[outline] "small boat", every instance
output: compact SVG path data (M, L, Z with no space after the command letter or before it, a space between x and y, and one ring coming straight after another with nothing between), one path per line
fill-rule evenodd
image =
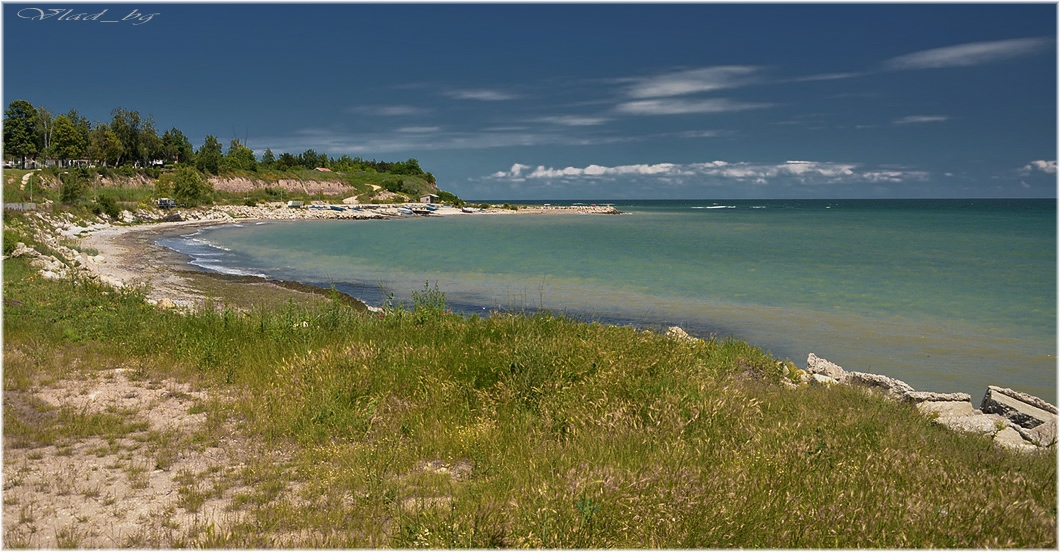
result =
M345 211L347 207L343 206L335 205L331 205L328 207L332 210L337 211Z
M477 211L476 209L469 207L462 207L461 210L464 213L473 213Z
M412 210L406 207L397 207L396 211L397 210L399 214L409 216L413 215L414 213Z
M307 208L314 210L326 210L327 208L326 206L322 205L311 205Z

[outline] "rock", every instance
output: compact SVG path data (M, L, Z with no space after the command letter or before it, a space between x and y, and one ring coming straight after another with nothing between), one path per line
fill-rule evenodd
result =
M970 408L971 396L966 393L948 393L926 392L913 391L905 395L904 399L910 402L918 403L931 402L968 402Z
M819 384L835 384L839 383L839 381L831 377L822 374L818 374L814 373L816 374L811 374L811 382Z
M1008 389L989 385L980 408L985 413L993 413L1001 415L1023 428L1031 429L1045 423L1056 422L1057 418L1057 411L1056 407L1036 397Z
M668 337L684 341L695 341L698 339L691 336L681 328L678 326L671 326L667 331L665 335Z
M161 309L170 309L175 307L174 303L171 299L167 298L163 298L157 301L157 306Z
M807 361L807 372L810 374L818 374L826 376L839 382L844 382L847 377L847 372L839 366L822 358L817 357L814 353L809 353Z
M917 407L920 412L927 415L936 414L940 417L969 416L977 414L972 405L970 399L967 401L926 401L917 403Z
M851 385L856 385L880 392L888 396L896 399L903 400L905 396L915 392L913 388L904 382L896 379L881 375L857 372L848 372L845 382Z
M995 434L994 439L995 443L1007 448L1028 451L1035 450L1038 448L1024 440L1020 433L1011 427L1006 427Z
M1008 425L1007 421L1004 417L994 414L984 414L981 413L969 415L938 417L935 422L954 430L989 435L993 435Z
M1042 447L1047 447L1055 445L1057 441L1057 421L1054 420L1041 424L1031 429L1027 429L1017 425L1015 429L1028 441Z

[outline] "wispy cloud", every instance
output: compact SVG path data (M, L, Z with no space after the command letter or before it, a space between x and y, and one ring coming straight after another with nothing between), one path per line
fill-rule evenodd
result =
M492 89L467 89L459 90L444 91L445 95L456 99L486 101L503 101L516 99L520 97L518 94L500 90Z
M423 133L433 133L439 131L441 127L435 126L409 126L405 127L397 128L397 132L406 133L422 134Z
M382 116L406 116L419 115L430 112L430 110L416 106L402 105L369 105L365 106L356 106L345 109L343 112L367 115Z
M1050 38L1039 37L969 43L921 51L892 58L883 62L883 68L890 70L927 69L938 68L973 66L1020 57L1043 51L1053 42Z
M532 120L535 122L549 123L564 126L593 126L605 124L612 119L605 117L582 116L570 115L564 116L552 116L542 117Z
M518 179L567 180L630 177L647 177L660 178L689 177L704 178L718 182L732 181L759 184L765 184L774 179L793 179L804 184L827 184L861 182L875 183L888 182L921 181L928 179L928 172L911 170L863 170L855 163L826 162L792 160L775 164L717 161L686 164L665 163L606 166L592 164L584 167L573 167L557 168L541 166L534 167L517 163L507 171L498 171L489 177L495 179Z
M755 82L759 68L752 66L717 66L673 72L655 76L630 79L635 82L626 90L629 97L636 98L650 98L669 97L739 87Z
M910 116L906 116L893 121L893 124L898 125L919 124L937 122L942 122L948 120L949 116L935 115L912 115Z
M772 107L773 104L734 101L726 98L714 98L710 99L658 99L640 100L622 103L616 106L616 112L638 115L665 115L707 113L731 112Z
M1057 174L1057 160L1035 160L1026 165L1021 169L1024 173L1028 173L1037 171L1049 174Z

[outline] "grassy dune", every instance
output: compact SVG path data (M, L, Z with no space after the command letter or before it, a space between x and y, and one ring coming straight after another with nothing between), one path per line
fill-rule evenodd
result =
M210 496L227 496L231 522L183 528L178 540L132 540L125 545L233 547L725 547L887 547L1056 547L1056 450L1026 455L999 449L989 439L946 431L907 406L846 387L783 387L787 366L750 345L734 340L685 341L627 328L571 321L551 314L463 317L448 313L443 292L427 287L408 305L368 314L335 301L184 313L145 305L142 290L117 292L88 282L43 280L21 259L4 260L4 394L27 393L45 383L123 366L140 378L189 382L212 397L193 407L207 415L205 426L182 438L155 436L157 464L164 467L177 451L216 445L238 436L283 453L283 460L262 458L227 472L178 473L180 508L194 513ZM91 435L111 438L143 429L137 412L40 414L31 405L4 411L4 449L66 443Z

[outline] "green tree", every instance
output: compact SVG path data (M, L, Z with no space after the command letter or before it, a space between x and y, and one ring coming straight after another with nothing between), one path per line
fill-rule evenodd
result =
M98 124L91 132L88 147L88 154L90 159L97 162L101 162L106 166L117 166L124 150L123 145L115 132L107 124Z
M21 164L24 169L26 157L38 153L36 140L37 110L26 100L13 100L5 111L3 123L3 141L5 153L14 156L21 158Z
M110 127L122 145L122 152L115 164L122 164L131 163L139 160L141 148L141 138L142 122L139 112L118 107L112 111L112 119Z
M54 119L52 132L51 153L61 161L80 158L85 153L87 146L85 138L72 121L65 115L60 115Z
M193 161L194 153L193 147L187 137L178 129L174 127L164 133L162 138L163 150L163 158L174 163L190 163Z
M67 204L75 202L83 196L89 187L90 177L86 168L76 168L60 174L60 201Z
M179 202L189 206L195 206L210 201L213 190L208 181L204 180L197 170L188 166L180 166L175 171L173 177L173 195Z
M222 163L222 168L226 170L233 170L256 171L258 163L252 150L241 143L238 139L233 139Z
M260 164L262 168L267 169L271 169L276 162L276 159L271 149L270 148L266 148L261 160Z
M37 126L36 124L37 133L36 140L38 152L46 156L53 156L51 149L51 141L54 119L50 111L44 106L37 106Z
M282 170L290 170L297 166L300 164L299 160L290 153L284 152L279 157L276 162L277 167Z
M223 160L222 149L221 143L212 135L207 135L203 145L196 153L196 158L195 165L200 171L212 174L218 174Z

